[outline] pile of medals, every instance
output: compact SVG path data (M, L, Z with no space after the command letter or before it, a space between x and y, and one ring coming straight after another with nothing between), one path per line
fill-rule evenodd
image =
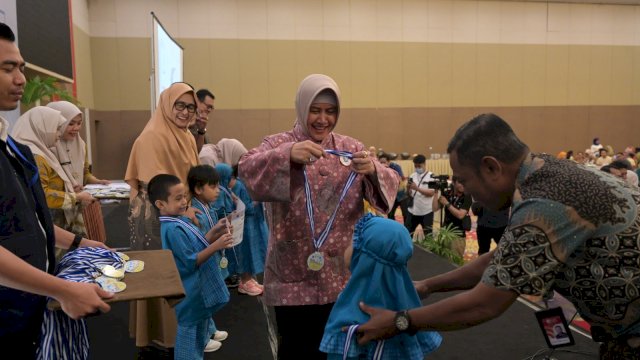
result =
M98 265L99 272L94 273L95 282L99 284L101 288L109 292L118 293L124 291L126 288L126 283L122 281L125 277L125 273L135 273L143 271L144 267L144 262L140 260L130 260L129 256L120 252L115 252L121 260L119 264L111 265Z

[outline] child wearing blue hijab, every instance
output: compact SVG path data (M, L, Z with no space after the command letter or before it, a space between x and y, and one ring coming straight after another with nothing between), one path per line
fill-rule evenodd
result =
M223 163L215 164L215 169L219 176L219 183L220 193L216 201L213 206L216 210L218 218L221 219L232 213L236 208L234 200L230 190L230 184L232 177L232 168L230 165Z
M236 204L237 198L232 194L230 184L232 180L233 170L231 166L225 163L219 163L214 166L219 178L218 184L220 192L218 197L212 206L215 211L217 218L221 219L225 218L233 212L236 208ZM226 282L228 287L237 287L239 282L237 271L240 253L236 251L234 247L226 251L225 255L228 261L228 266L226 270Z
M261 203L253 201L248 192L244 183L238 177L238 167L234 165L231 185L232 193L238 197L245 205L245 211L243 237L243 241L236 246L236 251L239 255L238 257L239 263L236 271L241 274L238 289L239 293L253 296L257 296L263 294L263 286L257 282L256 275L264 272L264 267L266 255L268 238L268 230L266 221L264 215L264 209Z
M361 311L358 304L362 301L373 306L399 311L419 307L421 303L407 269L407 263L413 252L413 244L409 233L403 225L395 221L367 214L356 224L354 231L350 269L351 277L335 303L326 325L324 334L319 350L328 354L328 360L339 359L359 359L363 357L369 359L424 359L424 356L438 348L442 339L438 333L425 331L412 335L402 333L381 343L375 341L363 346L358 345L355 336L349 338L349 343L345 344L349 335L341 329L355 325L362 324L369 320L369 315Z

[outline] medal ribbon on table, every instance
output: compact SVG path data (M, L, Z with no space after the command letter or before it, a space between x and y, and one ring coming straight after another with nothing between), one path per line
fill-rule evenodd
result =
M304 178L304 187L305 191L307 212L311 230L311 235L313 240L315 251L308 257L307 264L309 268L314 271L320 271L324 265L324 257L319 250L327 238L335 219L337 212L349 189L358 175L354 172L350 172L349 176L343 188L337 205L323 230L317 239L315 236L315 228L314 213L310 187L306 170L303 170Z

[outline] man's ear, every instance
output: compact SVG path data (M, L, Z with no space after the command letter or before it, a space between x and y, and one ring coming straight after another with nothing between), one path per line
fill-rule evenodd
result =
M503 173L505 169L502 163L498 161L495 157L490 156L486 156L481 159L480 168L480 175L484 177L489 180L495 180L499 178Z
M193 195L201 195L204 191L204 186L195 186L194 190L195 194Z

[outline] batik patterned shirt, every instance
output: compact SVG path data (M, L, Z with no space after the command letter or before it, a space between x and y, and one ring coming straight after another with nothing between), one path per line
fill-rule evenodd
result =
M565 160L559 160L550 156L530 154L523 163L517 177L510 222L488 267L483 276L483 282L501 289L513 290L520 294L540 295L554 289L574 304L583 318L593 326L600 326L612 334L640 333L640 329L637 323L640 319L640 221L639 214L640 194L612 175Z

